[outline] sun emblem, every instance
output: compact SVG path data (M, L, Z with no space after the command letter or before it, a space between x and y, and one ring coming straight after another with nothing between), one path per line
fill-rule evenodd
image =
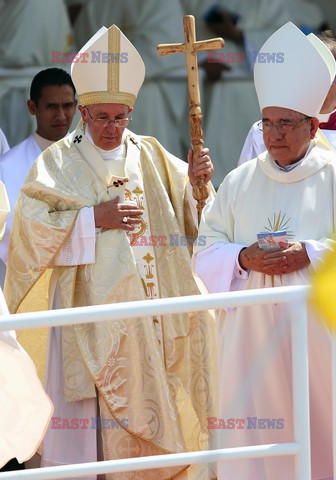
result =
M295 236L292 230L289 230L289 224L291 219L289 218L286 219L286 213L282 213L280 210L278 214L274 213L273 215L273 219L268 218L268 226L264 226L265 230L272 232L279 231L286 231L287 233L288 238L292 238Z

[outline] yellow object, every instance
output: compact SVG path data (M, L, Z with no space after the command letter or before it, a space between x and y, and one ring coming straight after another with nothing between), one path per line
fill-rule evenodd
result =
M336 329L336 250L329 250L325 257L324 261L316 272L315 271L312 277L312 289L310 299L316 309L317 309L326 325L331 332L331 333L335 333Z
M34 362L41 382L44 384L46 363L47 350L48 328L44 327L45 328L39 328L24 330L20 330L16 331L17 339ZM34 298L28 295L18 309L18 313L48 310L48 295L47 295L49 280L50 280L51 270L47 270L43 276L38 281L35 286L35 293Z

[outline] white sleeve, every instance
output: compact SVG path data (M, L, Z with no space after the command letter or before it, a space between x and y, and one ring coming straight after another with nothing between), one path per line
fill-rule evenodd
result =
M201 279L209 293L216 293L240 290L248 276L248 272L241 268L238 261L239 252L246 246L232 243L217 242L208 248L196 254L193 263L195 272Z
M55 258L53 265L56 266L70 266L88 264L93 264L95 261L95 230L94 211L93 207L83 207L79 213L73 231Z
M335 248L335 242L331 241L305 240L301 242L304 243L306 247L306 251L310 261L313 268L316 269L324 262L326 252Z
M191 212L195 227L198 229L199 225L198 224L197 202L194 198L192 194L192 186L189 181L186 188L187 192L187 195ZM213 192L210 191L210 193L208 199L207 197L206 204L212 201L214 198Z

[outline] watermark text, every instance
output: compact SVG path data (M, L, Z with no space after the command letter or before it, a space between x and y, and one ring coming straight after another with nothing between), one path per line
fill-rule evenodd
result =
M110 52L94 51L79 53L77 52L67 53L59 51L52 51L52 63L128 63L128 52Z
M84 418L71 418L71 419L54 416L51 419L51 429L124 429L128 428L128 419L126 418L121 419L118 421L113 418L102 418L98 417Z
M216 50L209 50L207 53L207 63L222 63L226 64L239 63L244 63L246 60L250 63L284 63L285 57L283 52L259 52L255 51L239 52L220 52Z
M268 429L266 430L275 429L284 429L285 423L284 418L260 418L256 417L236 418L228 418L228 419L213 417L208 417L208 429Z

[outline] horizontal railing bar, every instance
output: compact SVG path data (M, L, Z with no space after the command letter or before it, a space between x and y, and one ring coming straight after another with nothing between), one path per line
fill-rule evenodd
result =
M96 475L100 474L142 470L203 463L210 463L222 460L228 460L289 455L299 453L300 449L299 443L292 443L270 444L266 445L239 447L206 451L182 453L143 457L104 461L34 469L22 471L8 472L0 473L0 480L12 479L18 480L22 479L27 480L39 480L58 479L70 477L78 477L82 475Z
M19 313L14 316L4 315L0 317L0 330L23 329L56 326L61 326L79 323L92 323L93 319L97 322L110 320L127 319L154 315L171 314L195 311L200 311L249 305L277 303L286 303L296 301L305 300L309 290L309 286L299 285L300 286L279 287L230 292L188 296L136 301L102 305L72 308L26 313Z

